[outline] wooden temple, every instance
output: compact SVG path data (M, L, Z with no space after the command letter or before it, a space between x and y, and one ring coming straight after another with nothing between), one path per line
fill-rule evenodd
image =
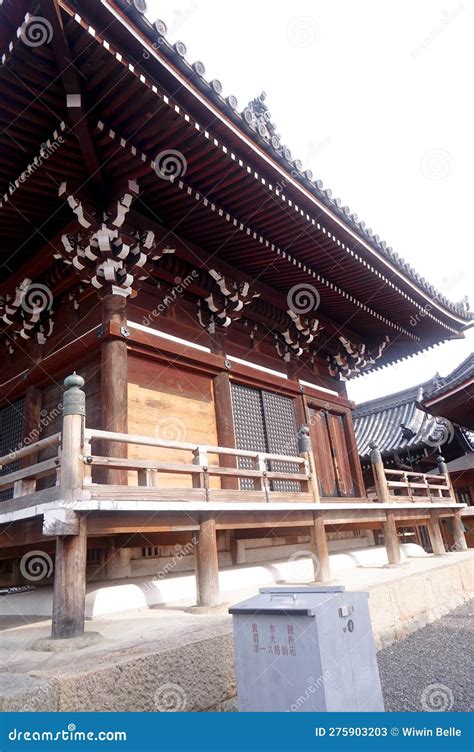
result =
M459 505L442 461L437 476L384 469L378 448L371 446L375 493L367 496L344 382L374 368L383 368L462 333L473 321L465 302L453 305L307 170L280 139L263 94L242 108L217 79L207 80L203 62L188 62L185 44L167 42L165 23L148 21L145 0L17 0L0 3L0 244L1 254L0 315L1 382L0 391L0 578L10 586L25 582L21 562L30 549L54 555L53 637L73 637L83 632L85 586L92 560L97 563L94 576L127 577L132 551L189 544L195 565L198 605L210 607L220 602L218 569L223 553L238 562L240 540L277 536L286 541L305 535L316 559L315 579L329 579L328 538L381 529L391 565L400 562L398 531L417 522L428 524L434 554L445 553L438 520L450 517L460 549L464 544Z

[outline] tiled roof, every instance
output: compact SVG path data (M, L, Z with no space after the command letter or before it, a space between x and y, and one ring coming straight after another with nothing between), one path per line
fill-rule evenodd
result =
M223 84L217 79L208 81L205 76L205 66L200 60L192 63L186 60L187 47L181 40L172 44L166 39L167 27L161 19L151 23L145 16L147 5L145 0L118 0L118 5L132 16L135 23L147 37L154 48L159 50L168 58L216 105L245 132L251 135L254 141L265 148L271 155L291 176L312 193L364 241L385 257L408 278L446 308L467 320L474 318L474 312L469 312L469 305L466 298L458 303L451 302L422 276L347 206L343 204L342 200L334 196L332 190L324 187L321 181L313 177L312 171L304 168L302 163L281 140L277 133L267 106L264 93L251 102L240 112L237 99L234 95L222 96Z
M424 390L423 396L423 400L429 399L434 396L437 396L449 391L455 387L473 378L474 374L474 353L471 353L466 359L449 374L445 377L436 377L432 380L432 384Z

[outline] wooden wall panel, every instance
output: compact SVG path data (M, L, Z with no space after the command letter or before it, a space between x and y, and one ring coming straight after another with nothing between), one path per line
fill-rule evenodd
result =
M129 385L128 389L129 433L157 437L165 439L218 445L212 378L170 365L164 366L157 362L132 356L129 359ZM175 462L192 462L192 453L179 450L169 450L152 447L129 445L129 458L156 459ZM166 487L192 487L191 477L171 474L158 473L158 484ZM220 488L219 479L213 478L210 487ZM209 461L211 465L217 464L217 457L211 455ZM129 483L136 483L136 478L132 472Z

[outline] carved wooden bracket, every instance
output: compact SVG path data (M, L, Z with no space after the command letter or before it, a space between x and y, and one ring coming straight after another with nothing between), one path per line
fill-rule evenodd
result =
M310 345L323 329L318 319L300 315L290 309L287 311L288 321L288 325L286 329L280 332L275 332L275 346L278 353L286 362L289 361L292 355L298 357L310 350Z
M146 279L149 274L147 265L159 261L165 253L174 253L174 249L168 248L158 251L154 232L150 230L124 230L126 216L139 192L138 185L135 181L129 180L126 188L116 201L111 204L107 211L95 213L73 194L68 188L66 183L61 183L60 196L65 196L82 229L79 234L66 234L61 237L64 251L61 256L66 263L73 266L83 281L90 283L100 292L129 296L140 281ZM100 220L96 214L101 214Z
M339 336L339 340L343 346L338 354L328 356L329 370L330 374L335 377L337 376L342 380L346 380L370 369L382 355L390 340L387 334L384 339L377 348L370 351L364 343L353 343L343 336Z
M14 292L0 299L0 318L10 328L11 334L6 340L6 345L8 352L13 353L14 349L14 341L18 338L25 340L35 339L38 344L43 345L51 335L54 327L52 306L53 302L53 296L51 290L45 285L26 278L16 287Z
M206 298L199 300L198 320L201 326L211 334L215 333L216 327L228 328L234 320L241 318L244 308L260 295L252 292L249 282L239 282L232 280L213 268L207 272L215 282L214 289Z

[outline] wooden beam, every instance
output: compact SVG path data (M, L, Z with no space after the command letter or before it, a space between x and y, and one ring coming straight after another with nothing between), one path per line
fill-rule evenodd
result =
M313 516L313 524L310 528L310 544L313 557L314 576L315 582L322 582L330 580L331 576L328 547L325 530L323 512L315 512Z
M213 607L219 605L220 600L216 528L215 517L211 514L202 514L198 533L195 558L196 562L196 575L197 605L200 607Z
M401 557L399 540L398 537L394 513L391 511L386 511L386 520L383 524L383 530L385 546L387 551L387 556L389 565L394 566L400 564Z
M53 599L52 639L64 639L82 636L84 631L86 576L87 536L87 520L83 516L79 521L79 534L72 536L57 537L56 548Z

